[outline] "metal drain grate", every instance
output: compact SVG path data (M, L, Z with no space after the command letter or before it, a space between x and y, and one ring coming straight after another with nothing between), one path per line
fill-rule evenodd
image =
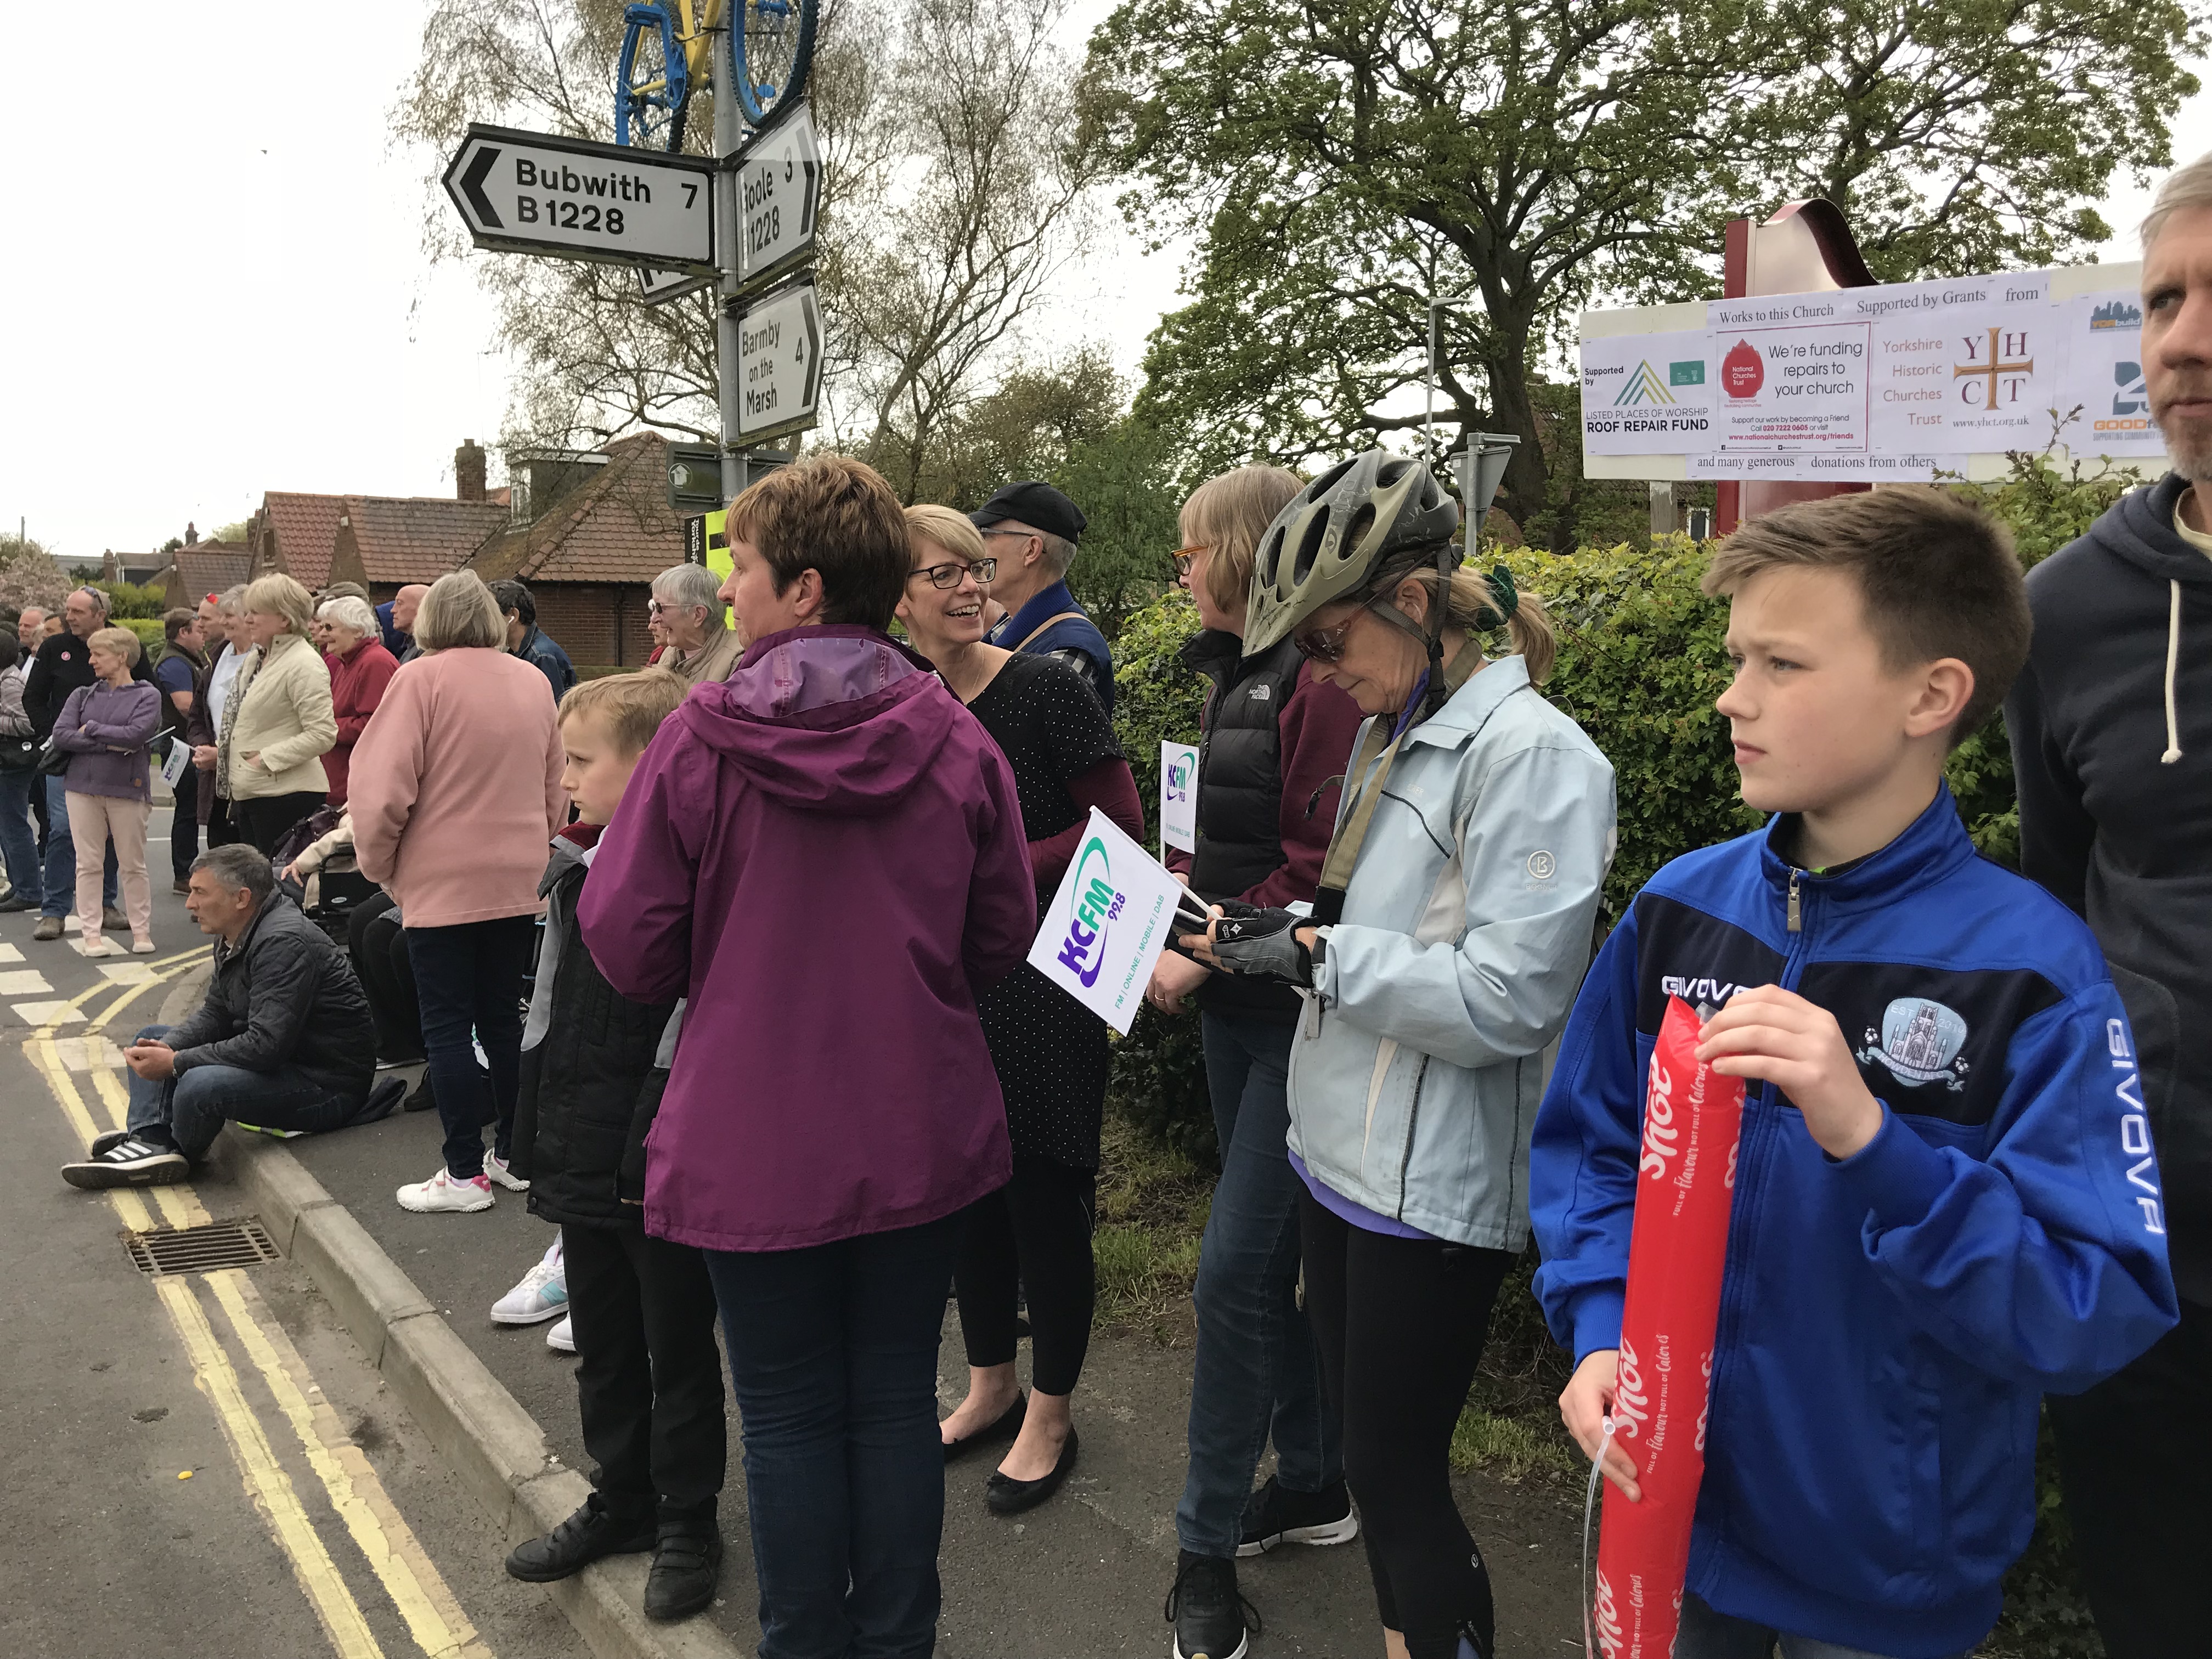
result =
M246 1218L187 1229L125 1233L123 1239L131 1260L142 1273L152 1276L179 1275L255 1266L280 1260L280 1255L258 1218Z

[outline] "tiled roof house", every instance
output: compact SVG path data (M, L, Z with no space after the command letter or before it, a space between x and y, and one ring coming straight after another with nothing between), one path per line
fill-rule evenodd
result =
M179 550L164 575L165 603L170 609L195 607L208 593L219 593L229 586L249 579L252 562L247 544L202 541Z
M598 452L607 459L527 524L515 526L485 545L468 563L489 583L512 577L527 584L536 599L539 627L560 643L577 665L641 667L651 647L645 621L652 578L684 559L683 523L668 501L666 441L649 432L617 440Z
M353 580L367 587L378 602L388 598L404 584L429 582L460 567L491 538L507 528L510 510L502 501L347 495L336 527L329 580Z
M253 558L252 574L258 575L276 572L288 574L313 591L329 584L338 518L343 514L343 496L271 491L264 493L264 503L249 521L248 539Z

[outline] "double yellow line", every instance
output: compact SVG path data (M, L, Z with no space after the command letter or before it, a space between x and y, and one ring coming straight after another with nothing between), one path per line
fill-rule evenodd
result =
M248 1275L234 1268L198 1276L294 1435L327 1498L397 1609L415 1645L430 1659L493 1659L489 1650L390 1499L372 1465L348 1434ZM263 1515L339 1659L386 1659L386 1656L247 1400L238 1370L217 1336L204 1301L185 1277L160 1277L154 1286L193 1365L196 1385L211 1404L250 1498ZM82 1027L93 1093L112 1128L126 1126L127 1089L99 1055L108 1024L147 990L186 975L206 955L199 949L154 961L152 976L131 985L102 981L67 1001L79 1012L104 994L116 994ZM72 1127L88 1144L99 1131L94 1115L58 1048L58 1021L40 1027L24 1042L25 1052ZM191 1187L182 1184L149 1189L165 1224L179 1228L205 1224L210 1218ZM124 1188L106 1194L126 1229L144 1232L155 1225L144 1194Z

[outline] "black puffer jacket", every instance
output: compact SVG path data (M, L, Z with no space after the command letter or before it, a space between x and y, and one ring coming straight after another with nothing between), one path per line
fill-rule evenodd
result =
M1191 889L1207 901L1239 898L1285 864L1280 823L1283 783L1279 720L1295 687L1302 659L1290 639L1256 658L1244 658L1240 638L1209 629L1188 642L1181 654L1184 664L1212 680L1197 777L1198 844L1190 871ZM1199 1007L1219 1013L1261 1012L1294 1018L1300 1005L1295 991L1271 981L1214 974L1196 994Z
M539 891L548 901L546 927L522 1060L521 1084L512 1147L514 1170L532 1182L527 1204L532 1213L562 1224L641 1224L646 1139L668 1079L665 1063L656 1063L677 1004L641 1005L618 995L597 969L575 927L575 908L589 869L586 849L566 833L556 842Z
M373 1080L375 1053L374 1026L363 990L344 954L283 894L267 898L234 946L218 941L214 949L214 972L204 1002L170 1034L179 1075L203 1065L228 1065L264 1073L291 1067L334 1093L365 1098Z

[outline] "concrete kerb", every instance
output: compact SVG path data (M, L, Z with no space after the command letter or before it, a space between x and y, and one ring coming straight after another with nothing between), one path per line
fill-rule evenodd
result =
M434 1310L431 1303L357 1222L281 1144L231 1132L218 1139L210 1170L238 1186L279 1246L302 1266L405 1408L489 1514L498 1519L511 1544L540 1535L574 1511L590 1490L584 1476L554 1462L540 1427ZM599 1659L746 1659L745 1654L706 1620L662 1626L645 1620L641 1607L649 1557L611 1558L571 1579L544 1586ZM176 1024L198 1000L207 975L198 972L179 981L162 1005L160 1023Z

